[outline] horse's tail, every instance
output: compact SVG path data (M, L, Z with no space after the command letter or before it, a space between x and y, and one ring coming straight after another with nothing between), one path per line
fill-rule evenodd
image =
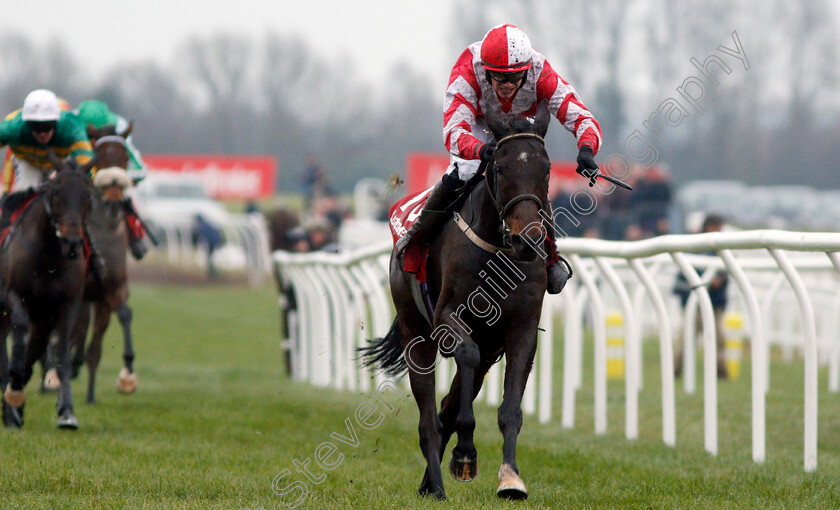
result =
M403 336L400 330L397 317L386 335L381 338L369 339L367 347L361 347L357 349L363 367L370 367L374 366L381 370L387 375L394 377L398 377L408 370L408 366L404 355Z

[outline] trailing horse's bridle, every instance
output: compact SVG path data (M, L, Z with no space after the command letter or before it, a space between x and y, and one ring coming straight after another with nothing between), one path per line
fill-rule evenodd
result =
M536 203L539 211L544 210L544 203L542 198L530 193L521 194L516 196L503 205L499 202L499 184L498 173L493 177L493 190L488 189L499 216L500 224L500 230L506 245L510 236L510 228L507 226L505 218L510 209L517 204L524 201L532 201ZM517 133L502 138L496 145L496 151L503 144L510 140L520 138L532 138L537 140L544 145L544 138L534 133Z

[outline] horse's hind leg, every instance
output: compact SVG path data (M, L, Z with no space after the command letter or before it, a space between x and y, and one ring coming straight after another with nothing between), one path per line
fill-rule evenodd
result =
M506 364L504 380L504 392L503 401L498 411L498 424L503 436L503 462L499 471L499 485L497 491L497 496L512 499L527 499L527 492L524 483L519 476L519 472L516 462L516 442L523 423L521 403L527 381L533 362L536 350L536 324L531 328L521 328L508 332L505 349L506 353Z
M40 361L43 371L43 376L40 389L42 393L46 393L56 391L58 387L57 360L58 356L57 352L58 338L57 332L54 331L50 336L45 352Z
M92 305L84 301L80 306L76 321L73 328L72 339L72 368L71 375L74 380L81 371L81 367L85 364L85 344L90 321Z
M7 337L8 330L4 325L0 325L0 389L5 389L9 381L8 373L9 365L6 336ZM0 401L2 401L2 421L4 426L10 426L13 421L8 404L5 401L1 395L0 397Z
M116 310L118 318L122 327L124 344L123 357L124 363L124 367L120 372L117 382L119 391L126 393L132 393L136 390L137 382L137 377L133 370L133 363L135 356L132 343L131 326L133 315L132 310L124 301Z
M88 392L86 398L86 402L90 404L95 404L95 399L96 377L98 366L101 359L102 345L104 334L109 324L111 312L110 308L102 302L95 304L94 325L90 343L88 346L85 357L88 368L89 379L88 382Z
M402 332L413 331L423 331L427 336L414 336L407 346L406 358L409 368L409 377L413 394L418 406L420 414L418 429L420 446L427 463L426 469L418 493L422 495L432 495L439 499L446 499L440 463L440 456L442 425L437 412L434 371L437 353L437 343L429 337L429 329L423 319L417 319L418 328L402 328Z

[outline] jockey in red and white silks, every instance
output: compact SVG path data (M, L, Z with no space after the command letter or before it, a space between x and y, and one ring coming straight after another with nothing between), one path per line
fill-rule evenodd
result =
M480 162L479 149L492 137L484 122L484 113L490 110L507 114L535 116L538 105L547 99L550 113L560 121L566 129L575 135L579 149L586 145L591 147L593 154L597 154L601 144L601 131L597 121L584 105L574 88L555 71L543 55L533 49L526 35L519 29L511 25L500 25L490 30L482 41L475 42L465 49L452 68L443 106L444 118L443 141L452 158L447 173L452 173L457 166L459 180L467 180L475 174ZM514 68L525 72L524 78L511 97L501 97L494 89L489 67L497 71L511 73ZM500 50L493 54L493 46Z
M418 219L397 242L395 250L399 261L413 235L420 231L430 234L448 217L442 212L453 202L461 185L476 174L481 163L491 161L496 145L485 123L485 113L490 112L534 117L540 104L545 100L551 115L557 118L567 130L575 135L579 151L577 172L588 178L598 169L594 157L601 145L601 133L599 124L585 106L574 88L556 73L543 55L534 50L526 34L516 26L506 24L492 27L481 41L473 43L465 49L452 68L443 106L444 120L443 141L450 154L450 164L444 176L431 192ZM565 263L561 263L554 244L554 229L548 228L551 253L547 261L547 291L552 294L560 293L571 273Z

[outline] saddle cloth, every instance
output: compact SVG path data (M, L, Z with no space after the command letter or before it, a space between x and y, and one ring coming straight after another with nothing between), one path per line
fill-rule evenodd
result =
M429 187L428 189L406 196L393 205L389 214L389 221L392 238L394 244L405 235L407 231L417 220L433 187ZM422 241L422 230L413 236L405 250L404 257L404 270L414 274L416 279L420 282L426 282L426 261L429 249Z

